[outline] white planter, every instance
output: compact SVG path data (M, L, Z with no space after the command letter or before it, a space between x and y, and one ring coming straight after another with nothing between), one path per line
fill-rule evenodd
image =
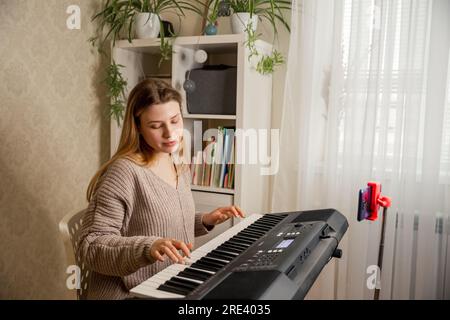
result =
M137 13L135 16L134 26L137 39L142 39L157 38L159 34L160 30L160 21L158 15L151 13Z
M256 31L258 22L258 17L255 13L250 20L250 13L244 12L242 13L236 13L232 14L231 19L231 25L233 34L241 34L245 33L246 28L251 20L253 32L254 31Z

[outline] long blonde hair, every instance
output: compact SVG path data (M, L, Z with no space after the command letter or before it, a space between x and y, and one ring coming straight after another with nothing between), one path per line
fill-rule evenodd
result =
M139 131L140 120L140 116L145 110L153 105L166 103L170 101L174 101L178 102L181 108L182 99L180 93L164 81L155 79L146 79L135 86L129 95L118 149L111 159L101 166L90 182L87 191L87 200L90 202L98 187L98 183L100 179L112 163L119 159L124 158L130 159L139 165L144 166L151 164L154 159L154 152L152 147L146 143ZM180 146L178 152L179 158L183 160L183 137L181 137ZM187 168L185 164L182 162L176 165L178 174L181 174L182 170Z

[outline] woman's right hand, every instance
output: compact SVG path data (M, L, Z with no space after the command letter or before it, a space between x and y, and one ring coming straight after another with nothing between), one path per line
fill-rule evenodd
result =
M167 255L173 262L178 263L184 263L184 258L185 257L190 257L190 251L193 247L192 243L187 244L182 241L177 240L168 238L163 238L155 241L150 249L150 253L153 258L161 262L165 260L164 254ZM180 249L184 255L183 257L179 252Z

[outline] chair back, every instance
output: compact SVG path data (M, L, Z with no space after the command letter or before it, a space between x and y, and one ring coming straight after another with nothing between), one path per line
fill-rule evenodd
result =
M79 267L80 271L79 288L77 288L77 297L80 301L86 299L89 281L89 272L81 258L77 253L77 248L79 240L81 233L81 228L86 208L74 214L72 213L68 214L60 221L59 226L60 231L63 237L66 249L70 248L73 250L70 252L66 252L68 257L68 261L75 261L76 265Z

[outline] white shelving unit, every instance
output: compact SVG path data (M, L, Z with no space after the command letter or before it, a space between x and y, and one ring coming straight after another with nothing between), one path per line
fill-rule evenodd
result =
M259 74L252 65L253 61L249 61L244 35L218 35L216 36L203 36L179 37L174 40L172 60L164 63L159 67L159 40L134 40L131 44L127 41L118 41L113 49L113 58L116 63L123 65L122 74L128 82L128 93L145 76L171 75L170 81L175 88L181 92L183 99L182 111L184 120L184 126L193 134L193 125L195 120L202 120L204 129L215 128L219 126L233 126L244 131L249 129L253 130L266 129L270 133L272 78L269 74L265 76ZM236 115L194 114L189 114L186 105L186 97L183 87L187 70L202 66L194 62L194 52L199 49L205 50L208 54L207 64L225 64L237 67ZM248 214L269 212L268 202L269 182L269 176L261 175L262 164L252 164L244 163L235 165L235 176L234 189L216 188L192 185L192 191L197 211L209 212L218 207L230 205L238 205ZM111 120L111 154L116 151L122 129L117 126L116 120ZM225 230L232 225L231 221L219 226L209 235L197 239L196 245L200 245ZM244 149L246 153L245 159L249 159L248 141L244 139L236 139L236 155ZM260 51L271 53L271 45L259 40L256 45ZM267 150L271 145L268 141Z

